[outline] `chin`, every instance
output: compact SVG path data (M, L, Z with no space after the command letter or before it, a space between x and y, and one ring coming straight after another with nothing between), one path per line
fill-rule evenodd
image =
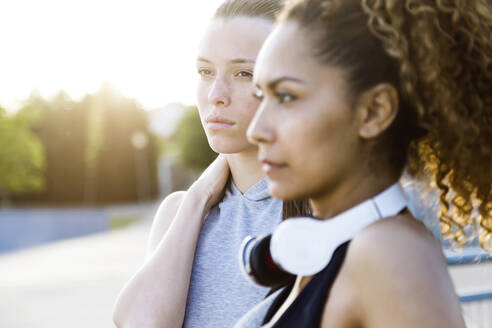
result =
M252 149L255 149L256 147L250 144L245 140L235 140L232 138L230 138L215 136L208 139L210 147L214 152L224 154L229 154L238 153Z
M284 201L300 199L308 197L308 195L297 188L293 184L289 183L283 183L279 181L268 179L268 186L271 196L280 200Z

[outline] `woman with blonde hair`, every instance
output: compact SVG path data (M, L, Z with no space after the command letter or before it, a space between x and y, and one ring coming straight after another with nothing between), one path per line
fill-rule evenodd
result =
M237 263L237 254L241 241L246 235L268 233L279 223L282 217L282 203L270 197L260 164L256 161L257 148L246 140L246 130L258 106L258 101L251 96L254 91L252 82L253 70L257 54L263 42L272 29L275 16L281 9L282 0L227 0L217 10L206 30L199 47L196 64L199 79L197 87L197 105L201 120L211 148L220 155L188 190L171 194L161 204L154 219L150 235L146 262L124 287L116 303L113 316L117 327L229 327L254 304L265 297L268 289L264 287L253 287L241 273Z
M235 327L400 327L458 327L465 326L440 245L429 232L407 209L407 201L398 182L405 168L412 177L427 173L441 192L439 218L444 235L463 245L470 229L478 234L483 249L492 250L492 82L492 7L489 1L393 0L295 0L287 3L280 16L278 25L265 42L257 60L254 79L261 104L248 130L248 136L259 148L259 158L267 175L271 195L282 200L308 198L315 217L283 221L270 237L269 258L281 269L295 275L295 279L259 304L239 321ZM256 257L247 271L251 274L260 274L252 266L262 262Z

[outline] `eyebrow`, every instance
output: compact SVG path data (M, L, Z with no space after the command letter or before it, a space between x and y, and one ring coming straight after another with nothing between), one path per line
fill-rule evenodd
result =
M211 61L202 57L198 56L197 59L197 61L201 61L209 63L211 63Z
M236 59L230 60L230 63L238 64L239 63L255 63L255 60L242 58L238 58Z
M236 58L231 60L228 62L234 64L251 63L255 63L255 60L244 58ZM212 63L211 61L205 58L198 56L197 59L197 61L204 61L202 62Z
M283 76L273 80L274 81L270 81L267 85L267 88L272 90L276 88L279 83L286 81L290 81L302 84L306 83L302 80L294 77L287 76ZM259 88L261 87L257 84L255 85Z

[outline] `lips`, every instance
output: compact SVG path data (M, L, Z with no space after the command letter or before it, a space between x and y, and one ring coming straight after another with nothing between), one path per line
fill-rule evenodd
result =
M224 124L233 125L236 123L222 116L216 115L208 115L206 118L206 122L209 123L215 123Z
M262 166L263 171L267 174L269 174L279 170L287 166L288 165L279 162L275 162L271 160L264 158L265 159L260 159L260 161L263 165Z
M222 116L218 115L208 115L205 120L206 124L206 127L210 130L220 130L229 128L235 125L235 122L228 119Z

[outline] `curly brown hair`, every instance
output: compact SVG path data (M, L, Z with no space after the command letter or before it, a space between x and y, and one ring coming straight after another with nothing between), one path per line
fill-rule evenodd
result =
M443 235L462 245L471 237L478 234L480 246L492 253L492 5L488 0L296 0L288 2L279 21L294 21L307 31L312 40L314 55L324 63L344 67L348 72L348 80L354 95L382 82L393 83L402 99L398 116L380 142L389 149L390 162L398 169L406 167L411 176L430 175L433 185L439 188L441 209L438 215Z

